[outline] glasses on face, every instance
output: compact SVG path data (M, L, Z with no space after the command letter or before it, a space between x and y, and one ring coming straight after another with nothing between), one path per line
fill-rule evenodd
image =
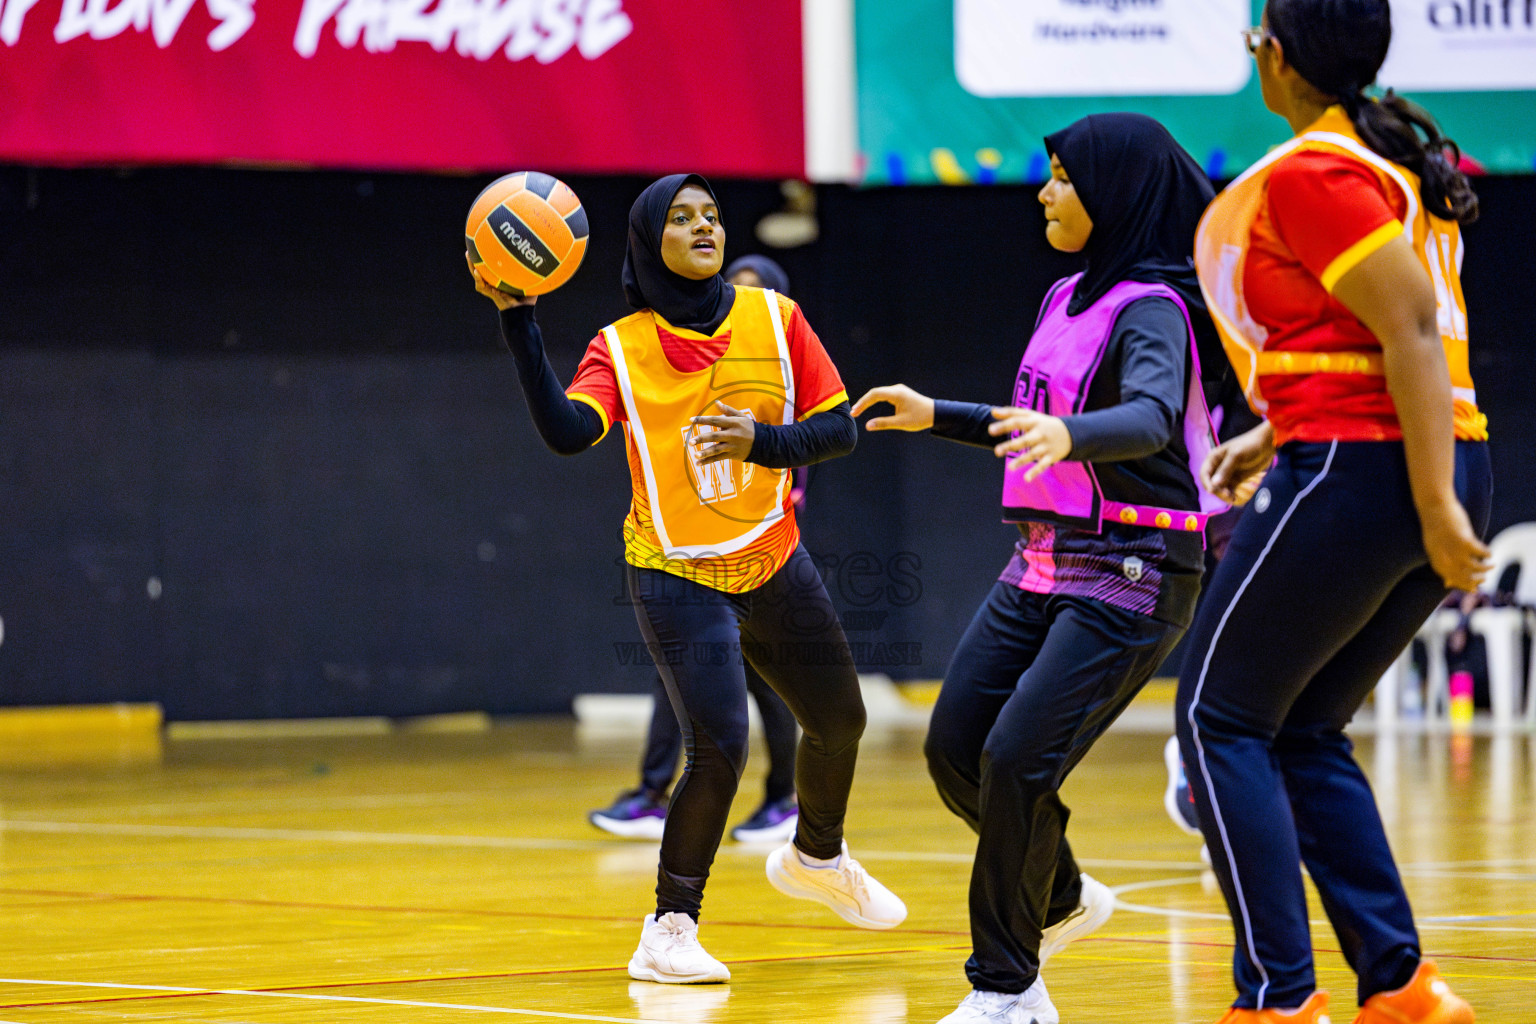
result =
M1272 37L1272 33L1266 28L1260 26L1246 29L1241 32L1247 52L1251 55L1255 55L1268 39Z

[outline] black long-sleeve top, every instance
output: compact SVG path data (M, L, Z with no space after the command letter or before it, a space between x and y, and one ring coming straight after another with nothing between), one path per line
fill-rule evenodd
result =
M1061 417L1072 439L1071 460L1092 462L1105 497L1126 503L1181 509L1198 508L1198 492L1191 476L1181 424L1187 396L1188 327L1178 306L1167 298L1151 296L1129 303L1117 318L1104 354L1088 389L1083 413ZM1028 551L1048 550L1056 568L1052 591L1097 596L1113 604L1140 609L1161 620L1186 626L1191 619L1203 568L1203 538L1197 534L1106 522L1099 533L1040 524L1020 524L1021 539L1001 581L1025 586ZM991 447L1002 440L987 433L993 405L936 400L933 434L963 443ZM1128 565L1146 566L1128 579Z
M555 454L574 455L594 445L603 435L602 421L593 407L568 398L548 360L532 304L502 310L500 324L503 341L514 358L530 416L542 440ZM746 460L770 468L788 468L809 465L852 452L857 440L857 431L847 401L790 425L755 423L753 444Z
M1188 329L1181 310L1171 300L1153 295L1130 303L1117 317L1105 353L1089 386L1083 413L1061 417L1072 439L1071 460L1091 462L1107 498L1127 503L1189 509L1197 507L1198 496L1191 478L1181 424L1187 393ZM932 434L962 443L991 447L1002 440L986 432L993 421L991 405L937 400Z

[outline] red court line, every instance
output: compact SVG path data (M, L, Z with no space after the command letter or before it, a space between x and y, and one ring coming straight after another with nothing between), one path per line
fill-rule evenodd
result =
M400 986L474 980L490 980L613 972L625 969L617 966L537 969L493 973L364 980L255 988L242 990L255 993L301 992L347 988ZM218 990L152 993L37 1002L0 1003L0 1009L11 1009L104 1004L221 995ZM883 957L933 951L935 947L917 947L909 949L859 950L749 958L735 958L726 962L734 965L794 962L863 957ZM1439 960L1515 963L1533 963L1533 958L1505 957L1426 952L1426 956ZM1079 941L1086 943L1120 943L1171 946L1172 939L1091 936ZM1181 945L1205 948L1232 950L1232 943L1182 940ZM940 950L966 950L968 945L938 946ZM1335 949L1314 947L1314 953L1341 953Z
M460 908L341 904L225 897L0 888L0 895L22 895L69 898L85 901L170 902L352 912L365 912L551 920L580 921L632 925L637 921L631 916L565 914L544 911L531 912L474 908ZM785 922L734 921L709 918L708 925L760 928L848 932L848 925ZM949 929L903 929L904 934L956 937L970 933ZM0 903L0 913L7 905Z
M55 899L33 902L12 902L0 903L0 912L17 909L58 908L105 901L98 897L88 897L78 898L60 897Z
M83 901L172 902L354 912L368 912L526 919L578 921L630 925L634 921L629 916L587 915L463 908L408 907L385 905L363 905L253 899L249 898L146 894L133 894L55 890L0 888L0 895L24 895L73 899ZM848 926L812 923L709 920L711 926L846 932ZM1434 959L1514 963L1536 963L1536 957L1515 957L1425 952ZM1094 942L1118 942L1169 945L1172 940L1149 938L1118 938L1110 936L1091 936L1079 941ZM901 934L964 938L969 932L947 929L903 929ZM1181 940L1185 946L1231 949L1233 943ZM1314 952L1342 954L1342 950L1326 947L1314 947ZM0 912L14 905L0 904ZM52 903L39 906L58 906ZM496 977L517 975L492 975Z
M456 981L509 979L523 977L600 973L625 970L617 966L564 968L476 974L321 983L245 989L240 991L255 993L305 992L330 989L425 984ZM222 994L217 990L210 989L201 991L153 993L20 1003L0 1003L0 1009L34 1008L60 1006L106 1004L179 998L216 996ZM737 965L805 961L859 957L879 957L931 951L932 947L863 951L848 951L755 958L730 959L727 963ZM941 950L957 950L970 948L966 946L940 946Z
M340 904L219 897L178 896L0 888L0 895L26 895L73 899L82 901L223 904L290 909L563 920L631 924L629 917L487 910ZM598 973L623 970L619 966L560 968L430 977L320 983L251 989L245 991L275 993L363 987L382 987L476 980L488 980ZM24 1003L0 1003L0 1009L11 1009L130 1002L219 995L215 990L192 992L169 992ZM742 964L808 961L866 956L877 957L930 951L932 946L912 949L863 950L753 958L733 959L728 963ZM1536 958L1425 952L1436 960L1536 964ZM844 931L847 927L782 923L710 921L711 925ZM1172 946L1171 938L1091 936L1079 941L1086 943L1118 943ZM964 932L936 929L909 929L902 934L964 937ZM1231 950L1233 943L1181 940L1183 946ZM1337 948L1313 947L1315 953L1342 953ZM956 945L937 948L961 950L969 947ZM37 906L59 906L56 902Z

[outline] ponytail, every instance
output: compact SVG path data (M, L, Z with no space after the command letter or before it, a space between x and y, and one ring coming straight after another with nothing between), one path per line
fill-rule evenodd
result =
M1420 178L1420 195L1427 213L1438 218L1469 224L1478 219L1479 201L1467 177L1458 167L1461 152L1453 141L1442 136L1432 116L1421 107L1389 89L1375 102L1357 91L1349 102L1341 100L1362 140L1376 153L1411 170Z
M1457 167L1461 154L1454 142L1443 137L1429 113L1390 89L1377 101L1364 94L1384 62L1392 35L1388 0L1267 0L1266 13L1270 28L1280 41L1288 61L1306 81L1325 96L1338 99L1364 142L1376 153L1409 169L1420 178L1423 207L1430 216L1470 224L1478 216L1478 201L1466 176Z

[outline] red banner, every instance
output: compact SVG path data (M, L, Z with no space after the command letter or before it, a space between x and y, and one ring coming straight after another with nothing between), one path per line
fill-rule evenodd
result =
M790 177L805 173L800 0L383 0L0 0L0 161L46 164L243 163L376 169L492 171L533 168L559 173L663 173L686 170L725 176Z

